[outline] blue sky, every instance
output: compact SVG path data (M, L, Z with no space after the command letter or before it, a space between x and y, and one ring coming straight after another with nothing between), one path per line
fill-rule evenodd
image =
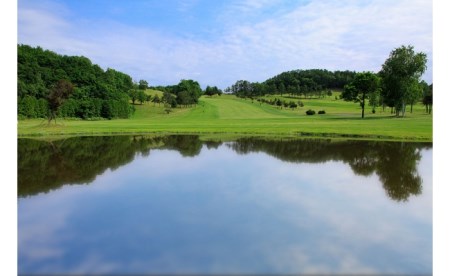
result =
M320 68L332 70L378 71L393 49L402 45L413 45L416 51L426 52L428 59L428 69L423 77L428 82L432 82L432 1L428 0L327 0L302 0L298 1L264 0L214 0L147 1L141 0L125 1L111 0L73 1L69 0L18 0L18 43L39 46L61 54L86 56L104 69L110 67L129 74L135 82L145 78L151 85L165 85L178 83L180 79L195 79L203 86L216 85L223 89L238 80L261 81L287 70Z

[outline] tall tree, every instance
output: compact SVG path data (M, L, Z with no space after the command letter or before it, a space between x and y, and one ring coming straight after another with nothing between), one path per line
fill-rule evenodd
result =
M357 73L355 77L351 83L345 86L342 95L343 99L347 101L351 101L358 102L362 109L361 117L364 118L365 104L366 99L371 99L372 94L376 93L379 88L380 84L380 78L376 74L369 72L364 72L362 73Z
M382 78L383 90L383 97L386 102L393 107L395 107L397 118L401 112L403 117L404 116L406 105L408 102L408 98L409 92L418 81L425 71L426 69L427 56L424 52L415 53L413 46L409 45L410 46L402 46L393 50L388 58L382 66L382 70L380 71L380 75Z
M74 90L74 86L73 85L70 81L66 80L59 80L52 88L48 96L49 110L50 110L48 118L48 123L50 123L52 119L54 119L56 124L56 114L58 110L65 100L71 95Z

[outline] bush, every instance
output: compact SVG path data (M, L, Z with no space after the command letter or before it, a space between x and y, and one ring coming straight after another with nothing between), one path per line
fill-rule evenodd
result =
M321 110L317 112L319 113L317 114L326 114L325 110Z
M309 115L314 115L316 112L313 110L310 109L306 111L306 114Z

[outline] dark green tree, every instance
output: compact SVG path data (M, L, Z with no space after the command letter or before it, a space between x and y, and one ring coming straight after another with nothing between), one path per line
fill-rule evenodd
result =
M150 103L152 99L151 95L146 95L146 97L145 101L148 103Z
M144 80L140 80L139 83L138 88L142 90L144 90L148 88L148 82Z
M361 117L364 118L365 103L366 99L369 99L372 94L377 92L379 88L380 84L380 78L376 74L369 72L364 72L362 73L357 73L355 77L351 83L345 86L342 95L343 99L347 101L353 101L359 103L362 109Z
M416 53L413 46L409 45L410 46L402 46L393 50L388 58L382 66L380 73L382 80L383 90L382 88L383 97L387 104L395 108L397 118L402 112L402 116L404 116L406 105L410 99L415 97L408 97L413 94L414 87L426 69L427 55L422 52Z
M73 85L70 81L66 80L59 80L52 88L48 97L49 114L48 119L48 123L50 123L52 119L54 119L56 124L56 114L58 110L63 103L72 93L74 89Z
M432 84L429 86L426 85L426 83L425 82L425 87L423 89L423 94L422 103L425 105L426 109L426 113L431 114L432 109L433 97L433 84Z
M154 104L154 106L157 102L159 106L161 102L161 101L159 96L157 94L153 97L152 101Z

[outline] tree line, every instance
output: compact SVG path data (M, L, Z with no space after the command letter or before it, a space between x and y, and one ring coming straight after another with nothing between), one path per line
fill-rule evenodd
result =
M224 91L234 94L238 97L253 99L267 95L280 94L309 98L316 97L320 98L331 94L331 89L342 91L341 97L347 101L353 101L361 106L361 117L364 118L366 104L373 108L371 112L375 113L375 107L382 106L384 111L387 106L398 116L404 116L408 104L411 112L414 104L420 101L425 105L428 115L432 110L433 86L420 79L426 69L427 58L425 53L416 53L412 45L398 47L392 51L382 67L381 71L377 73L370 72L336 71L332 72L324 69L296 70L281 73L261 83L244 80L238 80Z
M128 118L133 114L136 101L143 102L164 103L168 112L173 108L179 106L189 107L197 104L201 95L220 95L224 92L215 86L209 86L203 91L196 80L182 80L176 85L150 87L144 79L135 84L129 75L109 68L105 71L85 57L60 55L38 47L34 48L27 45L18 45L18 118L48 118L49 122L57 117L76 117L84 119L97 118ZM425 53L415 53L413 46L403 46L393 50L379 72L330 71L322 69L298 70L284 72L260 83L241 80L226 88L225 92L234 94L239 97L254 99L266 95L276 94L310 98L331 95L331 89L343 91L341 96L344 100L359 103L364 118L366 104L370 104L374 113L377 106L388 107L398 116L405 114L406 106L410 105L411 112L414 104L420 100L425 105L427 113L432 113L432 86L419 79L426 69L427 59ZM164 92L162 96L151 96L144 92L148 87ZM282 104L286 107L295 108L296 102ZM280 105L280 101L274 104ZM128 104L131 99L132 105Z
M281 73L263 82L250 82L246 80L239 80L224 91L235 94L236 96L244 98L253 98L266 95L283 94L294 96L309 98L316 97L321 97L327 95L331 92L331 89L341 89L352 80L357 73L353 71L336 71L332 72L324 69L311 69L307 70L295 70Z
M81 56L74 56L60 55L40 47L33 47L26 45L18 45L18 72L17 76L18 118L47 118L51 119L57 117L77 117L85 119L94 118L128 118L133 113L134 109L129 103L128 91L133 88L132 78L126 74L109 68L105 71L97 65L92 63L88 58Z
M198 81L190 80L182 80L177 84L156 88L164 93L161 97L157 95L153 97L145 92L150 87L147 81L141 79L138 83L134 83L129 75L109 68L105 71L85 57L60 55L51 51L25 45L18 45L18 118L48 118L49 122L58 117L76 117L84 119L99 118L129 118L135 110L134 105L139 101L142 105L144 102L163 103L168 107L189 106L197 104L200 96L204 93L208 95L222 94L221 90L216 87L208 87L203 92Z
M154 97L149 100L157 104L164 103L167 107L174 108L179 106L184 107L189 107L198 104L199 98L203 95L211 96L216 95L220 95L224 92L215 86L207 86L205 90L203 90L198 82L194 80L188 79L183 79L176 85L160 86L156 86L148 87L152 89L163 92L161 99L158 95L152 96Z

